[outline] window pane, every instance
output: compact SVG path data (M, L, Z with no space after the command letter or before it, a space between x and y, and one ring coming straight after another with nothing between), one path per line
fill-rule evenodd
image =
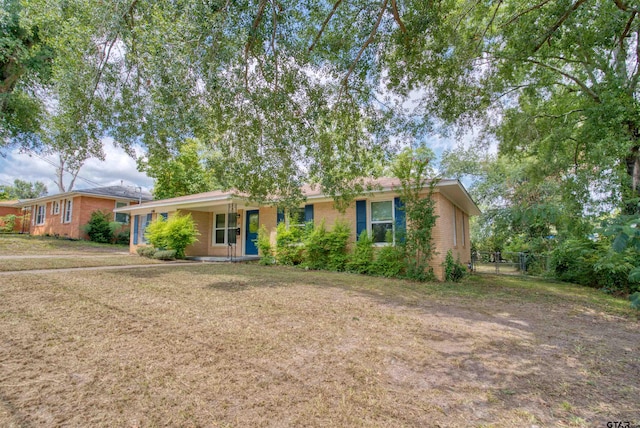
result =
M371 202L371 221L391 221L393 218L393 210L392 201L386 201L382 202Z
M224 229L220 229L215 231L215 243L218 244L224 244L225 231Z
M392 242L393 240L393 227L392 223L379 223L375 224L372 224L372 230L373 240L375 243L379 243Z
M216 223L215 227L218 228L224 228L225 226L225 214L216 214Z

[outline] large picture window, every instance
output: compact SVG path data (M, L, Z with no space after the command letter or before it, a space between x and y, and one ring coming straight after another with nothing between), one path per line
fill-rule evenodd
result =
M393 242L394 226L394 212L393 201L379 201L377 202L371 202L371 234L375 243L382 243Z

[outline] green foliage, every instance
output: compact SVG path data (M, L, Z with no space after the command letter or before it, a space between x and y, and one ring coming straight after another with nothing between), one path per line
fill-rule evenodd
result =
M369 273L373 275L388 277L403 277L405 270L405 255L403 250L400 246L386 245L376 251L376 256L370 269Z
M0 217L0 233L8 233L13 232L16 224L17 218L17 216L13 214L9 214L2 217Z
M176 250L156 250L152 256L151 257L155 259L162 260L175 260L176 258Z
M148 242L156 249L163 250L168 248L167 235L168 237L167 224L168 222L162 216L158 216L155 220L148 224L145 230L145 237Z
M164 199L194 194L214 190L216 186L211 171L207 169L203 157L203 146L196 140L188 140L178 144L175 154L154 146L148 154L146 161L139 162L139 168L155 180L153 194L156 199Z
M144 257L153 258L157 250L154 247L150 246L138 246L136 250L139 256Z
M633 249L626 249L620 253L612 250L610 240L604 238L596 241L581 239L569 239L560 244L552 253L551 265L558 279L600 289L613 293L629 293L638 289L638 284L630 280L634 278L633 272L637 266L638 260L638 255Z
M305 254L304 257L304 266L311 269L325 269L335 271L344 271L348 256L347 246L350 233L349 226L345 223L340 221L336 222L332 231L327 231L323 219L319 226L315 227L306 234L304 241Z
M466 267L458 261L454 259L453 255L451 250L448 250L443 264L444 268L445 277L445 281L450 282L459 282L466 274Z
M282 222L277 225L276 248L276 252L275 259L278 264L287 265L297 265L303 262L304 258L304 247L302 243L302 230L296 227L287 227L286 222Z
M363 230L360 235L356 243L352 254L346 266L347 271L356 273L365 274L372 273L374 257L373 240L366 230Z
M635 292L629 296L629 300L631 301L631 306L632 308L640 310L640 292L636 291L638 292Z
M432 178L427 185L428 177L433 174L430 164L435 154L425 147L419 147L415 149L406 149L397 156L392 169L395 176L400 179L401 185L398 190L406 218L404 227L399 227L396 233L396 245L404 247L401 251L405 265L404 272L412 279L422 281L432 277L433 273L429 265L434 253L433 230L438 216L435 213L435 201L432 196L437 180ZM427 191L425 195L425 186Z
M82 228L88 236L90 241L101 243L111 243L113 240L113 234L110 225L110 214L102 211L92 211L89 222Z
M195 223L190 214L185 215L175 214L165 221L160 215L157 219L149 224L146 229L145 234L146 239L156 248L162 250L175 250L175 258L182 259L185 257L185 251L186 247L196 242L198 233Z
M44 183L37 181L33 183L25 181L16 178L13 185L0 185L0 193L4 193L6 195L6 199L31 199L46 196L48 192Z
M260 264L265 265L272 265L275 261L273 253L273 249L271 245L270 235L264 224L260 226L258 232L258 236L256 242L259 251L260 259Z

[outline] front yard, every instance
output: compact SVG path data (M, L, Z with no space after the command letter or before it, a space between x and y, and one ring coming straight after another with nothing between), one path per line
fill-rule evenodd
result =
M640 349L638 313L628 308L628 302L608 297L593 290L556 283L478 275L461 284L420 284L355 275L243 264L201 264L86 272L3 274L0 280L0 426L511 426L605 426L608 421L640 422Z

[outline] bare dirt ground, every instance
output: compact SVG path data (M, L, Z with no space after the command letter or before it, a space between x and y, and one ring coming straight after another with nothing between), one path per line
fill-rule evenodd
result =
M424 426L437 427L606 426L610 420L640 424L640 322L627 303L585 288L514 278L474 276L462 284L420 284L354 275L239 264L192 265L91 272L5 275L0 278L0 426L241 426Z

